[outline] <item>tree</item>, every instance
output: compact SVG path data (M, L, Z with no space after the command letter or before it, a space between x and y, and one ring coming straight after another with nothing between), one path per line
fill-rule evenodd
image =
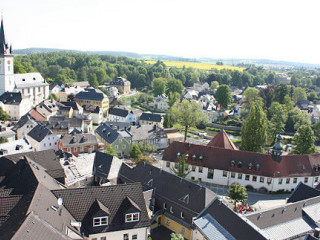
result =
M0 144L9 142L8 138L6 137L0 137Z
M173 173L174 172L177 175L183 178L185 178L191 171L190 169L189 171L189 166L186 162L186 160L185 162L186 157L187 156L183 155L179 157L179 161L177 165L177 169L174 168L176 167L172 167L171 169Z
M55 93L52 93L49 95L49 99L54 99L52 100L58 101L59 100L56 94Z
M233 183L229 188L228 193L229 191L229 195L228 195L234 202L234 211L236 210L236 206L237 202L245 202L248 196L245 187L238 183Z
M151 164L153 163L152 158L146 155L139 155L138 158L135 159L135 164L137 165L144 162Z
M142 155L142 153L138 145L136 144L134 144L132 149L130 153L130 157L136 159L140 156Z
M170 236L171 236L171 240L184 240L184 238L181 234L177 233L171 233Z
M284 99L285 97L289 92L287 85L283 83L282 83L278 85L277 85L273 93L273 99L274 101L278 101L281 105L282 104L284 103Z
M166 84L165 79L159 78L157 78L152 81L152 86L154 94L154 96L156 96L160 95L164 93L166 89Z
M225 85L220 85L217 90L215 96L215 97L220 105L225 109L229 106L227 105L230 104L232 100L232 92L229 86Z
M178 79L169 79L167 82L167 88L166 93L169 94L171 92L176 92L180 94L182 94L184 88L182 82Z
M320 121L319 121L312 126L312 127L314 131L314 134L317 140L320 141Z
M144 140L146 141L139 142L138 145L142 153L152 153L156 151L157 149L157 147L156 146L152 144L148 141Z
M207 117L201 109L200 105L194 101L190 102L188 100L184 99L181 103L174 105L171 110L176 121L185 127L185 136L184 141L186 141L187 137L188 128L191 127L195 126L202 121L208 122L207 121Z
M97 88L99 85L99 83L97 79L97 75L95 73L91 72L89 75L89 80L88 78L89 83L93 88Z
M105 150L104 152L107 154L114 156L117 156L118 155L114 149L110 144Z
M211 89L217 89L219 86L219 82L217 81L212 81L211 84Z
M168 96L169 100L168 103L171 108L179 99L180 101L180 94L177 92L169 92Z
M1 121L5 121L9 119L10 116L4 111L2 107L0 107L0 119Z
M317 151L314 144L315 140L314 134L312 129L310 126L304 125L302 126L300 126L296 134L294 135L293 140L294 145L293 152L295 154L309 154L316 153Z
M311 121L309 115L305 112L299 109L292 109L292 110L288 112L288 116L285 128L286 132L293 132L297 130L300 126L305 125L311 125Z
M296 87L298 88L295 88L293 94L292 99L295 103L299 101L300 100L306 100L307 98L307 97L306 93L304 89L300 87Z
M255 88L249 87L244 91L243 96L245 97L244 102L246 108L250 109L252 103L255 102L260 102L262 106L263 102L263 100L260 96L260 91Z
M311 92L310 92L307 98L308 100L314 102L315 103L318 98L317 94L313 91Z
M267 131L267 118L260 104L254 103L251 107L248 116L243 123L241 130L242 141L241 142L240 149L245 151L258 152L264 152L264 147L266 143Z
M276 136L280 133L284 131L285 124L287 120L287 114L283 106L283 105L278 104L274 109L275 112L274 113L270 121L268 126L269 130L268 133L272 142L273 143L276 138Z
M169 128L173 127L173 118L172 116L168 111L164 117L164 121L163 122L164 128Z

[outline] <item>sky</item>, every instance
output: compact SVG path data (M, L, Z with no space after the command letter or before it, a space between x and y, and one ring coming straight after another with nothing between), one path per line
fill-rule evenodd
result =
M68 49L88 51L123 51L147 54L161 54L195 58L199 57L224 58L246 58L294 61L320 64L320 0L218 0L74 0L0 0L0 8L3 14L5 32L14 49L30 48L34 47Z

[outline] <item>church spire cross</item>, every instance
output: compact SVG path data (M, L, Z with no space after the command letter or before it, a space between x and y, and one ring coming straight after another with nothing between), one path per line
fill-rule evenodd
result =
M1 19L0 34L0 54L2 55L7 54L11 54L10 46L9 45L6 41L4 28L3 19L3 15L1 15Z

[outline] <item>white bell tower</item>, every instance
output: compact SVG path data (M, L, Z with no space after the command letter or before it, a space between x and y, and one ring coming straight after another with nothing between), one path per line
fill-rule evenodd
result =
M9 45L6 40L5 35L3 23L3 18L1 18L0 39L0 95L7 91L13 91L14 89L14 57L12 53L12 45L9 46Z

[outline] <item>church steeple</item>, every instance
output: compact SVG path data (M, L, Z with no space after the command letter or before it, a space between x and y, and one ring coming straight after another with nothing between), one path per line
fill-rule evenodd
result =
M1 17L1 21L0 34L0 53L1 55L8 54L12 54L12 47L10 46L9 45L6 40L5 34L3 21L3 17Z

